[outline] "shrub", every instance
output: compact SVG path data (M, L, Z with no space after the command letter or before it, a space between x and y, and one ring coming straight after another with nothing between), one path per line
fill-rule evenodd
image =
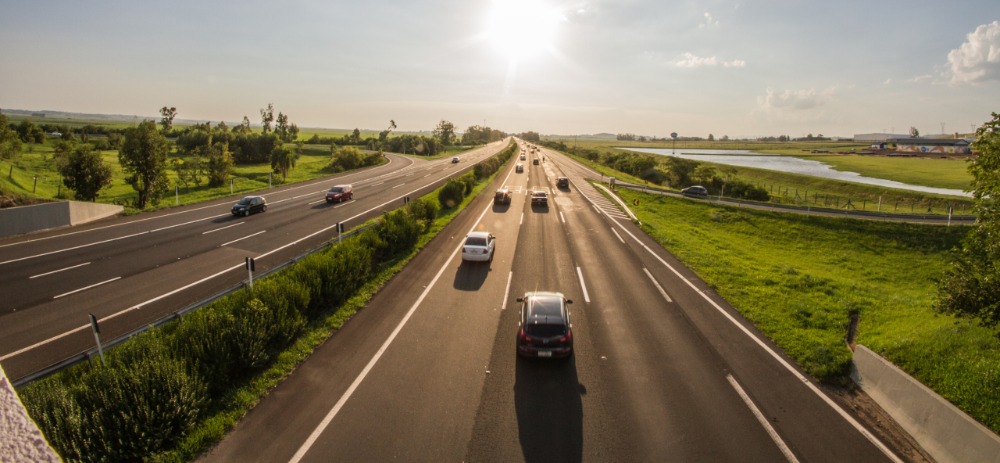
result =
M438 194L440 205L447 209L451 209L457 207L464 200L466 188L464 182L458 179L450 179L441 189Z

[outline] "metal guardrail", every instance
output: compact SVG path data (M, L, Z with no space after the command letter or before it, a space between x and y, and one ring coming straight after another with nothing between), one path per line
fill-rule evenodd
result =
M181 319L185 314L203 307L221 298L247 287L249 279L244 279L239 283L161 318L151 323L131 331L101 344L105 349L114 347L127 341L133 337L146 331L160 327L168 323ZM16 379L11 380L11 384L17 389L33 382L39 380L84 361L90 361L98 355L99 350L96 346L50 365L40 370ZM256 278L264 278L287 267L296 263L306 257L320 251L327 249L345 239L352 238L375 224L368 224L352 230L342 235L337 239L330 240L294 258L262 272Z
M789 205L785 204L765 203L754 201L744 200L733 198L722 198L709 196L709 200L718 203L728 203L742 205L750 205L763 208L784 209L805 212L817 212L847 216L860 216L902 220L931 220L943 222L949 220L953 222L970 223L976 221L976 215L951 215L950 220L948 215L932 214L896 214L881 212L833 209L824 207ZM679 193L666 189L617 181L615 186L627 188L638 191L650 191L661 194L681 195Z

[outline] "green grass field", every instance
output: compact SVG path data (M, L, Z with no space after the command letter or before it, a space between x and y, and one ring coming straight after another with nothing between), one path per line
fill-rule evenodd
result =
M969 230L963 227L940 227L815 217L731 208L698 201L657 196L620 189L619 193L627 203L641 199L635 211L646 231L687 265L788 353L810 374L827 381L844 381L850 355L844 340L850 312L860 313L860 333L857 340L885 357L995 431L1000 431L1000 341L993 332L967 320L937 314L933 309L938 281L949 262L949 252Z

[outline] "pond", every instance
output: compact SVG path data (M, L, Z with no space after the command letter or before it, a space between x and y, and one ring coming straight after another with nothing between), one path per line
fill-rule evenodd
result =
M686 149L675 151L670 149L636 148L624 147L620 149L644 153L679 157L692 160L744 167L749 167L852 182L935 194L970 197L971 194L958 189L937 188L917 185L912 185L890 180L863 176L857 173L837 170L827 164L818 161L779 155L766 155L747 150L728 150Z

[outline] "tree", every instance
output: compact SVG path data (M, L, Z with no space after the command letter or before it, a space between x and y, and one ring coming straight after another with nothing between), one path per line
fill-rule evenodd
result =
M273 108L273 104L269 103L267 107L260 110L260 112L262 119L263 133L266 134L271 131L271 125L274 120Z
M210 187L223 186L229 178L234 167L234 160L228 148L228 143L222 142L218 142L213 145L208 153L207 170Z
M441 120L438 125L433 131L433 135L439 139L444 146L450 146L455 138L454 124L445 120Z
M84 144L78 146L68 154L65 162L60 166L59 171L63 178L63 184L75 192L75 198L84 201L94 201L98 195L99 191L112 184L113 176L111 168L103 162L100 152L93 150L90 145Z
M913 138L916 138L920 136L920 134L919 130L915 127L911 126L909 131L909 135Z
M133 187L138 193L138 197L134 206L142 210L149 203L157 205L161 196L170 186L166 175L168 146L165 136L156 130L156 124L152 121L143 121L137 127L126 130L123 143L119 153L119 161L124 171L127 175L125 181Z
M982 325L995 328L1000 322L1000 201L996 201L1000 194L1000 114L992 113L993 119L976 130L976 141L972 143L972 148L978 151L978 155L970 159L969 171L972 175L973 210L977 217L977 221L965 239L952 265L947 271L939 287L938 312L978 318Z
M390 123L386 130L381 131L379 134L379 140L380 146L384 144L392 130L396 128L396 124L394 120L390 120Z
M281 146L276 146L270 156L272 169L274 173L281 173L283 181L287 176L287 172L295 167L296 161L298 156L292 148Z
M285 142L289 142L289 127L288 116L283 114L284 113L279 112L276 121L275 132L278 136L281 141Z
M177 113L176 107L167 107L165 106L160 109L161 119L160 123L162 126L164 132L169 132L172 127L172 123Z
M0 113L0 158L7 159L15 159L20 152L21 148L21 141L17 132L9 127L9 121L6 115Z
M708 136L708 141L713 141L715 140L714 135L710 133Z

